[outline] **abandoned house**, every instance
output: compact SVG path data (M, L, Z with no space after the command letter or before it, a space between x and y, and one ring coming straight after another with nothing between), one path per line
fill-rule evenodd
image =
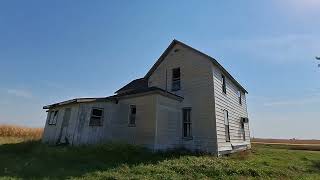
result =
M78 98L50 105L44 106L48 113L42 142L52 144L66 144L75 145L105 143L109 141L113 141L141 145L156 151L161 150L180 148L185 148L192 151L198 151L211 153L219 155L247 149L251 147L249 129L246 96L247 91L213 58L177 40L173 40L172 42L144 77L134 80L115 92L113 96L98 98Z

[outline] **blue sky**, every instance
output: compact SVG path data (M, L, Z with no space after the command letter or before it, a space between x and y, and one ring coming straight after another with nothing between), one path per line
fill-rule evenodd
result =
M142 77L174 38L179 40L216 58L249 92L247 98L250 121L251 135L258 137L291 138L320 138L320 71L314 57L320 54L320 0L295 0L193 1L97 1L20 1L0 1L0 123L15 124L40 127L44 125L46 113L41 106L55 102L77 97L96 97L112 95L118 88L135 78Z

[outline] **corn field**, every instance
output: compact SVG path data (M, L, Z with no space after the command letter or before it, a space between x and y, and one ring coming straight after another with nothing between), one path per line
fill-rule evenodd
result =
M0 125L0 137L15 137L27 139L31 139L35 140L37 139L41 139L43 131L43 128L32 128L19 126L11 125Z

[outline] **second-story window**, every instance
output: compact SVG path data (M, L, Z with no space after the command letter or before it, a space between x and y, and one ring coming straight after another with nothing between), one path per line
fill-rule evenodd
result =
M227 94L226 93L226 80L224 75L222 75L222 89L223 93Z
M172 70L172 85L171 90L173 91L177 91L181 89L180 76L180 68L175 68L173 69Z
M242 101L241 92L240 90L236 93L238 93L238 100L240 105L242 105Z

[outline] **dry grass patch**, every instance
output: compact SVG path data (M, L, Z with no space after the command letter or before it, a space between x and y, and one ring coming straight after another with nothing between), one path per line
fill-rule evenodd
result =
M7 137L20 138L26 140L37 140L41 139L43 132L43 128L32 128L19 126L9 125L0 125L0 137Z

